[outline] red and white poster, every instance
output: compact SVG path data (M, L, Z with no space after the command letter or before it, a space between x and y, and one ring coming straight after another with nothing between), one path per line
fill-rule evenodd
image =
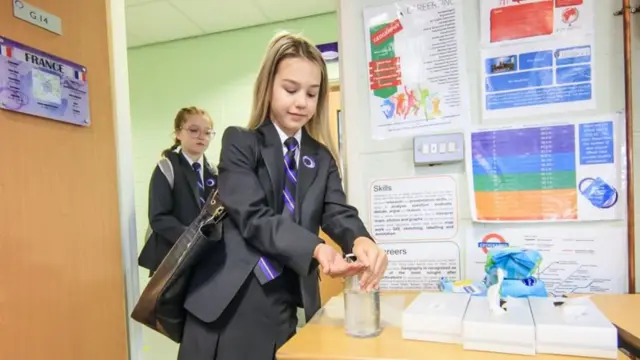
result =
M583 36L592 34L594 27L594 0L481 0L481 17L482 41L485 46L498 45L516 41L520 42L539 40L549 40L556 37L577 36Z
M369 73L368 86L372 137L377 140L395 137L410 137L434 131L449 131L463 129L470 123L468 85L466 75L466 58L464 42L463 0L449 0L441 2L426 2L422 0L405 0L363 9L364 23L364 35L367 59L366 65Z

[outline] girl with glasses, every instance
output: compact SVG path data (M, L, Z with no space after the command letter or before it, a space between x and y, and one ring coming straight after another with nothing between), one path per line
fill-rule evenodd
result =
M198 215L203 204L213 190L217 188L217 172L214 167L210 166L204 153L208 148L211 140L215 134L213 129L214 125L212 119L206 111L196 107L186 107L179 110L174 120L174 144L162 152L163 158L153 171L150 182L149 189L148 217L151 231L139 258L140 266L149 269L152 274L187 227ZM173 176L173 184L164 173L162 165L169 165Z

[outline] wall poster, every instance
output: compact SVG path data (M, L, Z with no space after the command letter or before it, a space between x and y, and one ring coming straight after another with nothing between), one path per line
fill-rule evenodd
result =
M367 63L369 71L369 99L372 133L374 139L412 136L429 131L463 129L470 123L468 86L466 75L466 57L464 49L464 23L462 18L463 0L440 1L427 3L419 0L393 2L383 6L364 8L364 28Z
M481 35L481 65L483 80L482 95L483 119L519 117L523 114L534 115L556 112L578 111L596 108L594 79L596 70L594 43L594 18L595 0L483 0L479 2Z
M620 220L625 212L624 198L621 180L622 167L620 142L621 135L617 133L618 114L596 121L585 121L552 125L509 127L472 131L470 137L468 173L469 179L473 220L484 222L576 221L595 220Z
M77 125L90 126L90 113L87 74L87 69L82 66L0 36L0 109L8 110Z

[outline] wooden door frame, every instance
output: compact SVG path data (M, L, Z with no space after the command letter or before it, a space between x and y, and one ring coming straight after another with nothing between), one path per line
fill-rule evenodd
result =
M343 184L345 194L348 194L347 189L348 186L347 181L347 176L348 168L346 163L347 161L346 152L346 148L341 148L343 149L339 149L342 160L342 166L343 174L342 172ZM333 80L329 81L328 92L337 91L335 90L341 91L341 84L339 80ZM340 93L341 103L340 110L343 120L344 118L344 111L342 108L342 102L343 98L342 93ZM343 147L346 147L346 136L342 133L342 137L344 141ZM343 122L342 131L346 130ZM339 143L339 139L335 139L338 141Z

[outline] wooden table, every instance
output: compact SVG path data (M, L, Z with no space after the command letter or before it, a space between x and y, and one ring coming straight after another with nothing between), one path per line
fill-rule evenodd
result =
M556 360L587 359L583 357L561 356L540 354L535 357L463 350L461 345L404 340L401 335L401 329L397 326L386 326L378 337L367 339L359 339L346 336L341 322L329 318L323 309L288 342L277 353L277 360L440 360L504 360L521 359ZM636 336L640 336L640 295L593 295L592 299L608 318L619 327ZM401 293L386 293L382 297L401 296L404 308L415 298L418 292L403 292ZM629 360L628 356L619 351L618 359Z

